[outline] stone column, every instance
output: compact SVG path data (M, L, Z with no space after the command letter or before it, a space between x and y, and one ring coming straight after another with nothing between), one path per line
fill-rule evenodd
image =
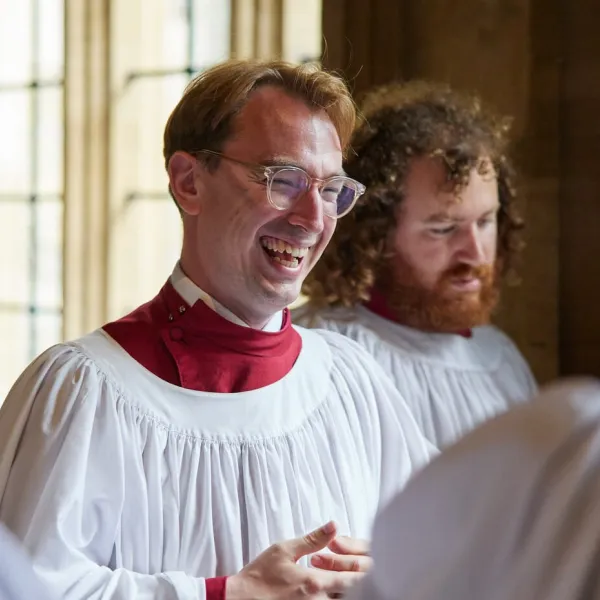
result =
M64 306L63 335L65 339L71 339L99 326L106 318L106 305L108 225L108 204L106 200L108 191L109 145L109 0L65 0L65 85L64 116L65 120L64 227Z

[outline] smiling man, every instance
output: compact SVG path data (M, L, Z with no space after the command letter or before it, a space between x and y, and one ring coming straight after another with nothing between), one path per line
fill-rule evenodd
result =
M431 446L422 435L406 403L369 354L340 334L292 328L287 306L297 298L303 281L329 242L339 218L349 212L365 187L342 171L342 157L355 123L355 106L343 81L315 66L231 61L207 70L190 84L165 126L164 154L170 190L183 219L183 244L180 261L159 295L127 316L80 339L51 348L29 366L13 388L0 411L0 518L25 545L39 577L57 597L72 600L177 600L324 599L342 594L370 564L365 542L375 513L430 456Z
M537 388L529 368L514 344L498 329L488 323L499 298L501 278L509 269L519 243L515 236L522 225L514 213L515 195L510 164L506 155L508 127L504 121L485 111L478 98L461 95L446 87L423 82L385 86L368 93L363 102L364 122L357 130L352 141L353 151L345 164L348 173L364 182L369 189L348 218L341 223L319 264L304 283L309 302L294 314L294 322L341 332L359 342L376 358L404 393L428 439L439 447L450 443L482 421L532 396Z

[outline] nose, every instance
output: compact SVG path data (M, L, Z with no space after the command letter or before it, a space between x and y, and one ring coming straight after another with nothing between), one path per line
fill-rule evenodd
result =
M306 231L311 233L318 234L322 233L324 226L324 219L323 202L317 187L313 185L298 199L288 215L288 220L290 224L300 227Z
M486 261L485 252L482 236L484 236L476 225L474 225L466 230L460 240L460 246L458 254L461 262L474 266L482 265Z

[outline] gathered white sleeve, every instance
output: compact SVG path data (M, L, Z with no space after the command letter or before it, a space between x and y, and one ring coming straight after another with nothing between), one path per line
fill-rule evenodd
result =
M505 334L501 330L495 329L502 337L507 347L506 353L508 362L512 365L515 376L521 383L522 397L525 400L532 400L539 394L539 387L534 375L529 365L515 343Z
M417 423L406 399L389 376L377 363L373 357L356 342L337 333L324 330L318 332L334 350L336 385L340 388L346 387L355 399L360 399L365 408L370 414L361 418L361 426L363 430L363 440L369 440L372 445L369 454L378 458L379 476L378 505L383 506L403 488L411 477L439 453L438 448L427 439Z
M47 592L37 579L31 567L29 558L11 534L0 524L0 559L0 600L54 600Z
M71 346L61 345L50 349L30 365L15 384L0 411L0 518L17 537L31 557L36 574L54 596L68 600L197 600L206 598L205 580L174 571L146 574L110 567L123 506L127 468L126 435L119 431L120 424L115 406L118 401L117 392L87 357Z

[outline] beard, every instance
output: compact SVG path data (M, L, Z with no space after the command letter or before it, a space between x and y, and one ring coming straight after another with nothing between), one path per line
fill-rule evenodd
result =
M378 287L386 297L388 305L399 323L423 331L446 333L454 333L470 329L477 326L488 324L499 300L500 290L497 265L483 265L475 267L464 264L459 264L443 273L433 288L427 288L422 284L417 272L403 257L397 255L391 259ZM478 278L481 284L477 291L469 292L460 292L453 288L452 280Z

